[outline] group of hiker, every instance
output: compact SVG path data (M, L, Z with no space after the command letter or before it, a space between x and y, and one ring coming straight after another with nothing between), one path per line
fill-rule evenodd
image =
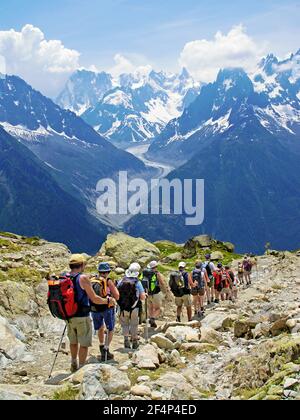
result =
M77 254L70 257L70 272L58 278L49 278L48 304L53 315L66 321L67 334L70 342L71 362L71 371L74 372L83 367L87 360L88 350L92 345L93 331L98 334L101 361L106 362L115 359L110 350L115 328L117 311L124 338L124 348L135 350L139 349L139 324L145 322L148 332L148 327L155 329L162 312L164 299L169 290L164 277L159 271L159 265L157 261L152 261L143 271L139 263L132 263L126 271L124 277L117 281L111 279L112 268L109 263L103 262L99 264L97 274L92 276L84 274L87 261L83 255ZM195 318L200 318L204 316L206 306L218 305L221 301L230 300L235 301L237 297L239 284L251 284L251 273L254 262L247 255L239 266L237 276L230 267L219 262L216 266L211 259L211 255L207 254L204 262L197 261L193 270L189 273L186 262L180 262L177 270L171 273L168 285L175 298L175 303L177 310L176 321L181 322L184 307L186 308L188 321L193 321L193 306Z

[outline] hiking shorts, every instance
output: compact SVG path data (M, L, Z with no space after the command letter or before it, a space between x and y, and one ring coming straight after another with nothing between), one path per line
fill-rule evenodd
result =
M210 277L209 278L210 281L207 283L207 287L209 288L213 288L215 284L215 278L212 276Z
M192 306L192 299L191 295L185 295L181 297L176 297L175 299L175 303L177 307L179 307L186 306L184 307L188 308Z
M200 288L202 289L192 290L191 295L192 293L192 296L198 297L196 296L201 296L201 297L205 295L205 288Z
M114 308L110 308L105 311L100 313L92 313L92 317L95 331L99 331L104 325L104 323L106 327L109 331L110 332L114 331L115 327L115 310Z
M73 318L68 321L67 326L68 336L70 344L74 345L79 344L83 347L92 347L92 335L93 335L91 318L89 316L87 317L77 318Z
M231 289L229 288L223 288L221 292L222 294L226 294L227 295L231 293Z
M153 295L149 295L148 299L148 303L158 307L161 307L163 302L164 297L161 291L160 293Z

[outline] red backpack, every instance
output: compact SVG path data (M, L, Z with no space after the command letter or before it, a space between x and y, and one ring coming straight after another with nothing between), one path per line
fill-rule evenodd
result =
M51 313L53 317L61 319L66 321L74 317L77 313L79 309L76 297L76 283L77 279L80 274L78 274L74 277L69 274L63 274L59 277L53 276L48 280L48 300L47 302Z

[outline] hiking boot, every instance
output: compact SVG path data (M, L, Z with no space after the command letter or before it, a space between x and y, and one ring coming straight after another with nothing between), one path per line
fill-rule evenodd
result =
M102 355L102 360L103 362L108 361L114 360L114 355L109 352L109 349L104 349L104 351Z
M131 349L131 346L130 342L129 337L125 337L124 341L124 345L125 349Z
M221 303L220 302L220 300L219 299L215 299L214 303L217 304Z
M79 367L77 361L72 361L71 366L71 368L70 369L72 374L78 371Z
M139 347L139 341L137 340L133 340L132 344L132 348L133 350L137 350Z
M177 316L176 322L181 323L181 317L179 317Z
M150 319L150 327L155 328L157 328L157 323L156 325L155 319Z

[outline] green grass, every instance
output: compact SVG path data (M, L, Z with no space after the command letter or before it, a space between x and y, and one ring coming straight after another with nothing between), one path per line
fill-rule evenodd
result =
M34 269L29 267L19 267L21 268L16 268L10 269L9 268L7 272L1 272L0 270L0 282L7 281L19 282L21 283L32 284L32 285L40 283L42 281L42 277L41 273Z
M26 244L33 246L39 246L41 242L41 239L38 237L22 237L22 241Z
M149 376L151 381L155 381L157 380L163 375L170 372L176 372L176 369L171 369L170 367L166 366L162 366L155 370L139 369L132 369L128 371L128 376L131 382L132 386L136 385L137 383L137 379L142 376Z
M13 239L19 239L17 235L11 233L5 232L0 232L0 236Z
M22 250L22 247L7 239L0 238L0 245L0 252L18 252ZM3 249L1 249L1 248L5 248Z
M66 401L72 401L77 400L79 394L79 390L70 386L67 387L55 392L53 398L53 400Z

